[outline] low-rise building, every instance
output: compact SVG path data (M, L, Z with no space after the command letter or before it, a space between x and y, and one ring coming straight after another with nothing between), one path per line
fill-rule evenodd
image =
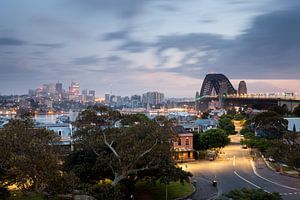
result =
M205 131L213 128L217 128L218 126L218 121L215 119L211 119L211 118L209 119L199 119L195 121L195 124L200 128L198 128L200 132L205 132Z
M174 131L178 136L177 140L175 141L173 141L173 147L175 151L175 160L181 162L187 162L196 160L194 158L193 139L193 134L191 133L187 133L183 127L181 126L176 126L175 128L174 126Z
M72 137L74 129L71 123L42 123L40 124L36 124L36 127L39 128L45 128L48 130L53 131L56 135L60 137L60 141L55 144L57 147L61 155L64 155L68 154L72 151L73 151Z

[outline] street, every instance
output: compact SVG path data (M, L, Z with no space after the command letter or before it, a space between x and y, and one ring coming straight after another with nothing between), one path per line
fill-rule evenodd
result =
M231 135L231 144L222 149L221 153L215 161L199 161L182 165L183 169L192 172L194 176L193 179L197 181L197 185L196 186L198 191L193 195L192 199L208 199L215 195L220 195L234 189L248 188L261 189L267 192L279 192L285 200L300 200L300 179L286 176L278 174L268 169L262 159L252 160L249 149L243 149L240 144L241 135ZM217 188L212 186L212 181L217 179Z

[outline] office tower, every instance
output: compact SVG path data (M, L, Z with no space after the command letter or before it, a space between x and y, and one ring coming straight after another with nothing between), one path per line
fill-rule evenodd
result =
M83 90L82 91L82 95L87 96L88 95L88 91L89 90L85 89Z
M89 90L89 96L95 97L95 90Z
M72 82L70 87L69 88L69 94L74 96L78 96L80 93L79 83L73 82Z
M106 104L110 103L110 94L109 93L105 93L105 102Z
M62 94L63 90L62 92L62 83L58 83L60 82L56 83L55 87L56 93L61 94Z
M148 92L143 94L142 98L142 102L143 104L147 104L156 105L161 103L164 99L164 94L162 93L160 93L156 91L154 92Z

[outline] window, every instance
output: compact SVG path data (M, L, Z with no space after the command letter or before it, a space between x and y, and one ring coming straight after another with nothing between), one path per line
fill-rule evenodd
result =
M186 145L189 146L189 139L187 138L185 142Z
M179 137L178 141L178 145L181 146L181 139Z
M62 130L58 130L58 135L61 136L62 134Z

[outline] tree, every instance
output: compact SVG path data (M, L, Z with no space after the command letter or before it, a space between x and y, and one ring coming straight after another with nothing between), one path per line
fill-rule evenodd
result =
M55 177L60 176L58 164L58 158L53 148L53 144L58 141L58 139L53 132L45 129L34 128L29 116L27 116L21 119L11 120L0 133L1 134L0 145L0 152L6 153L0 156L3 159L6 166L6 174L10 180L17 184L21 188L25 190L31 190L35 192L40 193L44 191L50 181Z
M284 106L284 107L276 105L276 106L269 107L268 110L271 111L275 112L282 116L283 116L289 113L288 109L286 109L288 108Z
M283 134L287 132L288 121L280 116L279 114L271 111L267 111L269 112L265 112L257 114L251 121L253 125L256 132L262 137L264 137L268 139L278 139L283 137Z
M267 150L267 154L268 156L272 156L275 160L280 161L289 165L295 168L300 168L300 145L299 140L298 142L299 137L298 133L293 132L289 132L284 134L283 139L279 139L273 140L272 139L271 144Z
M233 190L224 195L226 197L230 198L234 200L238 200L242 199L247 200L282 200L282 199L279 193L268 193L260 189L248 189L244 188L239 190L240 189Z
M227 134L233 134L235 130L235 127L231 119L225 116L226 117L221 117L219 121L219 128L224 130L226 133Z
M293 111L293 115L297 117L300 117L300 103L299 105L295 107Z
M208 130L202 134L201 133L200 140L200 145L202 149L206 150L212 148L219 148L224 147L224 146L229 144L230 140L228 136L223 129L211 129L209 130Z
M143 174L150 174L155 170L162 170L168 167L176 169L173 158L172 145L171 141L176 139L176 136L170 127L174 124L165 118L159 118L152 120L147 119L140 115L122 115L118 112L105 107L94 107L81 112L76 122L77 130L74 136L75 144L80 151L89 152L93 152L96 162L91 164L96 168L90 173L100 173L90 177L96 178L108 178L112 180L112 186L125 182L133 182L138 178L144 177ZM78 174L85 174L85 169L81 167ZM103 168L106 172L103 174ZM126 186L131 185L126 183Z
M198 151L201 150L200 142L200 138L201 134L197 132L194 132L193 135L193 146L194 150Z

